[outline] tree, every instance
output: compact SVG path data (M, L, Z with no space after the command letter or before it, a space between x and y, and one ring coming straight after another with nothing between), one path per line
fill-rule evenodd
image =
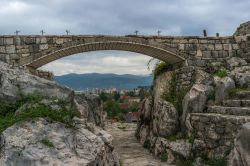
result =
M120 105L116 102L112 100L108 100L104 105L104 111L106 111L108 115L108 117L111 117L112 118L116 116L120 113L121 113L121 110Z
M120 93L118 92L114 92L113 97L115 101L118 101L120 98Z

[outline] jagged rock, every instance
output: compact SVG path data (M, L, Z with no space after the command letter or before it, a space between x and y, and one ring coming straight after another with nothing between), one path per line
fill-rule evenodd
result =
M29 74L24 71L16 69L11 69L10 66L2 62L0 62L0 100L9 102L11 101L15 101L19 99L24 96L33 95L37 95L44 96L52 98L55 97L62 100L67 101L72 101L74 96L74 92L70 89L65 87L60 86L54 82L37 77Z
M140 109L141 113L141 119L143 122L147 122L147 121L149 122L151 117L152 105L152 98L150 97L148 98L143 101L143 106L141 110Z
M77 93L74 98L75 100L75 104L78 110L83 118L87 118L88 121L93 123L97 125L98 126L104 127L104 115L100 98L96 95L89 95Z
M232 166L249 166L250 164L250 141L249 143L250 137L250 123L245 123L242 128L239 132L235 140L235 144L233 150L232 150L230 155L229 156L229 165Z
M44 119L38 119L30 121L19 123L12 126L5 130L1 135L1 146L2 154L0 158L0 165L3 166L16 165L20 166L43 165L53 165L57 166L66 165L104 165L106 166L119 165L117 156L113 150L112 144L110 141L109 135L103 131L101 135L99 136L82 127L72 128L65 127L65 125L60 123L53 123L49 122ZM107 142L109 143L107 147Z
M213 76L212 78L211 74L209 74L206 72L202 70L196 70L195 77L195 83L198 84L211 85L213 82Z
M192 145L186 140L182 140L170 141L164 138L158 137L158 138L155 144L154 154L157 156L159 156L165 153L167 153L168 158L167 163L170 164L174 163L178 160L187 159L191 156L191 151Z
M227 77L221 78L216 76L215 78L214 76L215 88L215 99L216 103L220 103L226 99L228 98L230 90L234 88L235 88L235 83L233 79L229 77Z
M231 71L230 76L231 77L235 80L237 86L241 87L242 88L250 88L250 66L243 66L241 67L237 67L233 70Z
M231 70L232 70L236 67L240 67L248 65L247 64L247 62L243 59L239 57L233 57L231 58L226 60L226 64L228 69Z
M182 103L183 107L183 111L182 118L181 122L182 128L185 128L185 122L187 114L191 112L203 112L206 106L206 103L209 97L213 91L213 87L211 86L206 85L202 84L194 84L190 90L185 96Z
M153 111L153 131L155 135L162 137L174 134L176 133L179 127L179 116L178 112L175 108L172 103L168 102L163 99L160 99L156 102L158 103L155 103Z

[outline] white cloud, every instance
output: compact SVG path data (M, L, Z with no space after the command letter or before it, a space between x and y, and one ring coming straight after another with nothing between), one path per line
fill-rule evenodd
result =
M122 51L98 51L94 52L86 53L69 56L50 63L42 67L41 69L46 70L52 71L56 75L62 75L72 73L94 73L92 72L101 73L108 73L125 74L129 74L142 75L149 74L152 72L147 68L147 64L151 57L135 53L126 52ZM155 62L150 65L153 66Z

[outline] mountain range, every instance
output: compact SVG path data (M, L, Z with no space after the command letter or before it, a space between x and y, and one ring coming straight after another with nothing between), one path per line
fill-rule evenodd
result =
M84 74L79 74L71 73L73 74L69 74L60 76L55 76L54 80L60 84L65 85L75 90L83 90L97 88L103 89L106 88L116 88L120 90L123 89L130 90L135 88L139 86L151 86L153 81L153 77L150 75L137 75L123 74L125 75L109 74L92 73Z

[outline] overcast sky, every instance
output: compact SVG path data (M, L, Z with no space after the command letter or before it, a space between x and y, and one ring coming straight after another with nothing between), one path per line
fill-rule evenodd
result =
M142 34L149 35L156 34L156 30L161 30L163 35L201 35L203 29L207 29L208 35L214 35L217 31L222 35L231 35L240 23L250 20L250 0L0 0L0 33L5 34L13 34L16 29L20 30L22 34L38 34L43 29L47 35L52 34L65 34L65 30L69 29L72 34L106 34L121 35L132 34L136 29ZM93 72L143 74L149 73L146 66L149 57L132 53L112 51L100 51L71 56L51 63L43 67L42 69L53 70L56 75L60 75L72 72L83 73Z

